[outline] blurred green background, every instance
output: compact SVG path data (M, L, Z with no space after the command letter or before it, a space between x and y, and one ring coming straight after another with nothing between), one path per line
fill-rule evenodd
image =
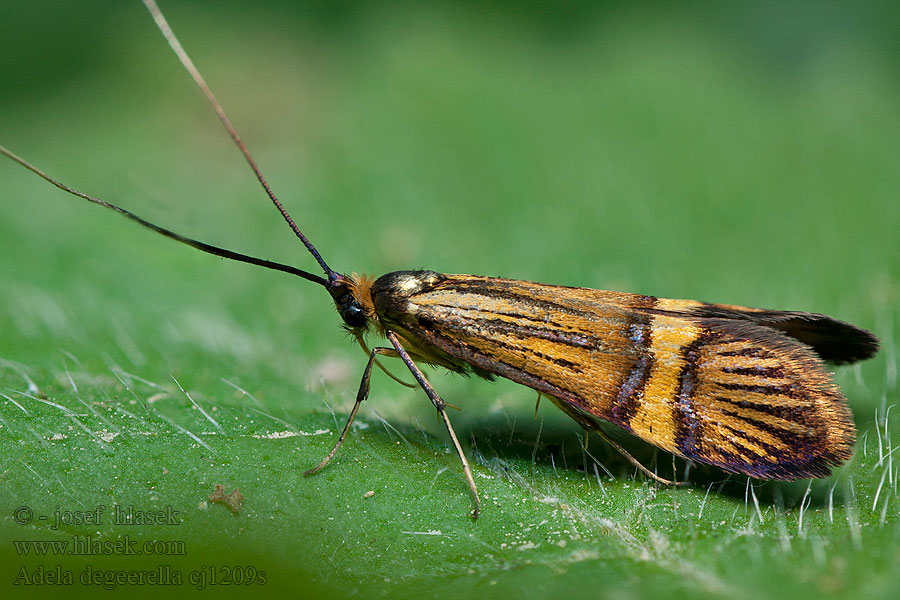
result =
M545 402L534 419L532 391L506 382L489 383L433 373L433 384L462 411L451 416L474 464L485 511L476 524L465 518L471 504L459 467L425 397L377 374L357 427L334 462L314 479L300 476L328 451L354 398L365 357L341 331L327 294L302 280L215 259L172 243L56 190L7 160L0 163L0 589L38 595L59 593L53 585L12 585L57 567L75 574L71 593L99 591L77 581L86 568L107 573L154 570L166 564L186 579L164 591L190 593L189 572L220 569L215 593L290 590L294 595L613 598L890 597L900 583L900 502L893 450L899 443L896 339L900 317L900 64L900 5L845 3L523 3L519 2L358 3L163 3L162 8L292 215L336 270L376 273L417 267L829 314L874 330L884 343L877 358L836 375L855 413L860 438L853 461L826 481L773 485L694 468L692 489L650 487L598 439L582 452L578 427ZM80 1L0 4L0 142L76 188L120 204L161 225L215 244L314 270L314 264L274 210L139 2ZM14 541L70 540L74 537L184 541L186 554L159 556L24 556ZM101 506L180 511L180 525L62 525L15 521L14 508L27 505L37 516ZM265 585L224 585L221 568L250 566L267 572ZM218 482L246 497L239 516L206 501ZM639 458L671 474L672 460L633 443ZM116 591L135 597L160 593L160 586L122 584Z

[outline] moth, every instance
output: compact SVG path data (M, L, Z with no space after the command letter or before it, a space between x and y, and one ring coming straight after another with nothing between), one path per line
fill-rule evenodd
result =
M869 331L821 314L769 310L470 275L454 275L425 270L398 270L376 278L343 274L330 268L275 196L217 100L189 58L153 0L143 0L164 36L218 115L277 209L322 269L322 275L213 246L160 227L123 208L66 186L0 145L1 153L64 191L114 211L162 235L214 255L296 275L322 286L331 295L343 324L369 355L353 406L341 435L323 461L305 474L317 473L335 456L369 390L370 376L380 357L399 357L434 405L458 455L473 501L473 518L478 516L480 502L472 471L446 412L447 405L420 370L423 364L490 379L500 376L537 390L588 431L597 432L654 480L672 484L645 468L603 432L598 422L608 422L659 448L688 460L760 479L791 480L823 476L851 457L856 435L851 412L824 363L848 364L869 358L878 351L879 340ZM385 339L386 345L368 348L366 334Z

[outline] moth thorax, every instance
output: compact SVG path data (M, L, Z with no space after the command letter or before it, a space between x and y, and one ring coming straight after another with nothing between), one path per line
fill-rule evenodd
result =
M440 282L443 276L437 272L425 270L396 271L388 273L378 278L373 284L372 295L376 297L384 294L389 294L396 297L408 297L429 290L436 284Z
M370 292L375 312L379 320L397 323L413 318L417 311L417 307L413 300L416 296L433 290L445 277L441 274L433 271L423 270L414 271L397 271L388 273L380 277L372 283Z

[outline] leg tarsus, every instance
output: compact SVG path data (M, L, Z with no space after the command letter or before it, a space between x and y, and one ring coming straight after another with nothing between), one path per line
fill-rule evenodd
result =
M327 465L336 454L338 450L344 441L361 404L368 396L372 367L376 360L377 354L392 354L396 352L391 348L381 347L376 347L371 350L369 354L369 359L363 374L357 394L356 401L350 414L343 430L338 440L332 449L324 459L315 467L304 472L304 476L308 477L318 472Z
M464 474L466 478L473 500L474 506L470 515L473 520L476 520L480 512L480 500L471 469L459 442L445 410L441 410L440 413L463 467Z
M391 330L386 330L385 335L431 401L437 410L444 423L462 466L473 500L474 507L470 514L473 519L477 519L480 512L480 500L470 465L460 444L446 412L446 405L411 358L396 336Z

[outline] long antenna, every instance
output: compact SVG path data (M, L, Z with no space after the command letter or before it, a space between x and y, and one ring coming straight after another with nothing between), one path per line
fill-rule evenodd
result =
M324 271L330 283L340 279L340 275L329 268L315 247L302 232L271 189L254 160L209 87L178 40L158 6L154 0L143 0L146 7L153 17L159 29L182 64L210 103L232 139L244 156L262 186L271 200L293 231L313 256Z
M312 274L294 267L242 254L205 243L179 234L150 222L123 208L74 189L53 178L0 144L0 153L8 157L60 189L68 193L112 210L141 225L158 233L207 253L233 260L247 263L295 275L329 288L329 281L317 275Z

